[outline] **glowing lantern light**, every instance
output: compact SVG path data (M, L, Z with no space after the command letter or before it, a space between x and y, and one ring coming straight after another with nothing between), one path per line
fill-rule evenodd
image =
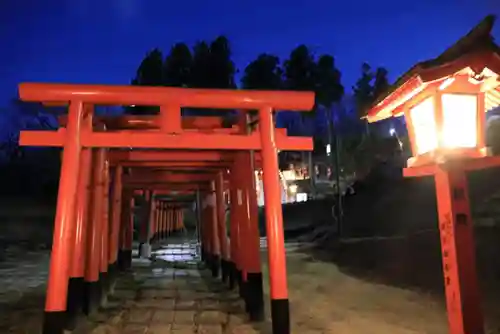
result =
M400 108L405 109L402 114L406 117L410 142L412 147L413 157L408 160L408 167L416 167L426 165L438 164L459 158L479 158L487 156L485 145L485 95L483 91L484 87L483 83L472 80L472 70L466 68L457 74L437 80L420 93L421 98L411 99L401 104Z
M423 154L436 149L438 145L437 130L434 114L434 104L432 98L428 98L410 110L411 122L413 127L416 150L418 154Z
M484 110L479 111L480 107L478 94L454 93L438 93L427 98L410 108L407 115L410 119L408 123L409 131L413 146L415 158L409 160L409 166L415 165L418 156L429 155L423 163L417 163L417 165L433 162L439 162L451 156L462 155L468 155L472 157L484 156L484 141L479 138L483 135L478 128L483 129L480 125L484 124Z
M443 146L448 148L467 147L472 148L476 146L478 142L477 137L478 111L478 100L476 95L460 94L441 94L443 119L442 129L441 131Z

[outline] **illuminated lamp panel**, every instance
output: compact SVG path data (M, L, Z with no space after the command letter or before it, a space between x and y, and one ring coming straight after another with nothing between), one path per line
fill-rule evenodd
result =
M492 110L496 108L500 105L500 92L497 90L493 89L485 93L485 110L488 111Z
M435 150L438 145L437 129L435 121L434 104L433 97L429 97L411 109L410 110L410 115L414 131L417 155L419 155Z
M442 94L442 104L443 122L441 136L443 148L471 148L477 146L477 96L468 94Z

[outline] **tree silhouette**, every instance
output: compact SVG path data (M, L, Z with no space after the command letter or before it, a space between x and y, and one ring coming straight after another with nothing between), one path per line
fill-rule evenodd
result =
M212 83L210 77L211 73L210 68L210 46L204 41L196 43L193 49L193 60L191 70L191 76L189 84L189 87L196 88L211 88Z
M203 41L197 43L194 48L193 63L192 62L190 87L197 88L212 88L227 89L236 88L234 77L236 69L231 57L232 55L229 40L224 36L219 36L209 44ZM203 115L220 116L230 119L231 113L226 110L203 109L190 109L188 114L195 115Z
M280 66L280 61L278 57L270 54L263 53L261 54L245 68L243 77L241 78L242 88L247 89L279 90L283 88L283 70Z
M236 88L234 77L236 70L234 63L232 60L232 54L229 40L224 36L218 36L210 45L210 56L209 61L210 65L208 69L211 77L210 83L210 87L215 88L220 88L224 89L231 88Z
M224 36L219 36L210 43L203 41L196 43L192 50L184 43L177 43L172 46L167 56L163 59L162 53L158 48L148 52L138 68L136 75L130 84L144 86L161 86L203 88L236 88L234 77L236 69L231 57L231 50L229 40ZM155 114L159 112L159 108L155 106L125 106L126 113L143 115L148 114ZM227 116L229 112L206 109L191 109L182 112L191 114Z
M388 71L383 67L379 67L376 71L374 76L373 93L373 102L376 102L380 97L381 96L389 90L390 86L387 76L388 75Z
M65 109L64 107L46 107L39 103L28 103L14 98L10 103L9 109L14 117L11 117L11 121L9 125L11 129L7 135L7 137L4 141L0 143L0 152L11 162L15 160L23 159L26 148L19 146L19 132L22 130L55 130L58 126L56 116L63 113Z
M327 108L331 108L332 104L341 101L344 94L344 88L341 82L341 73L335 66L335 62L333 56L325 54L321 56L318 61L316 69L315 82L316 99L317 103L322 105Z
M363 63L361 67L361 77L357 80L356 84L353 88L354 95L356 100L356 105L359 118L366 116L367 108L372 104L373 100L373 93L374 89L372 83L374 76L372 72L371 67L368 63Z
M141 63L137 71L136 76L131 83L132 85L149 86L161 86L164 84L163 75L163 57L162 52L158 49L154 49L148 53ZM136 105L132 106L126 106L125 109L126 113L139 115L156 114L159 112L159 107L155 106L141 106Z
M356 101L356 106L359 118L363 118L365 117L370 106L377 101L377 99L389 89L390 85L387 76L388 72L384 67L378 67L374 74L369 63L363 63L361 69L361 76L357 81L353 89ZM367 120L365 120L365 125L366 135L370 134L369 128Z
M3 134L3 139L0 143L0 155L2 162L0 166L0 181L4 186L6 193L0 190L0 196L8 195L15 196L28 193L32 196L40 196L46 199L51 199L52 195L57 194L57 187L59 176L60 148L34 147L24 147L19 145L19 135L21 130L54 130L58 128L57 115L65 113L66 107L46 107L39 103L31 103L23 102L17 99L13 99L7 108L2 110L3 116L8 122L8 132Z
M152 86L162 86L164 83L162 72L163 66L163 57L162 52L158 49L154 49L149 52L141 63L137 71L136 80L139 85Z
M163 64L163 83L165 86L180 87L188 87L191 79L191 72L193 64L193 57L190 48L184 43L178 43L173 45Z
M326 54L321 56L318 60L315 77L316 87L315 86L316 98L316 103L324 112L326 119L327 126L326 128L328 135L327 143L331 144L331 147L334 147L333 142L335 141L336 131L334 131L334 121L335 117L333 107L335 103L340 108L340 103L344 94L344 88L341 82L341 73L335 66L335 62L333 56ZM322 120L321 125L325 122ZM321 129L325 129L322 125Z
M344 88L341 82L341 72L336 68L333 56L329 55L322 55L319 59L316 68L315 77L316 85L315 89L316 93L316 104L322 105L326 112L328 138L328 142L334 154L330 154L330 166L334 166L336 185L340 184L340 163L339 124L336 124L333 112L333 104L340 104L344 93ZM339 190L337 193L336 217L340 228L342 219L342 194Z
M288 59L284 63L284 88L289 90L308 91L316 91L316 65L314 56L307 46L303 45L300 45L292 50ZM313 112L307 113L301 113L300 115L292 114L292 123L296 116L300 122L301 131L304 127L307 133L308 131L311 124L310 120L314 120L316 115L315 110Z

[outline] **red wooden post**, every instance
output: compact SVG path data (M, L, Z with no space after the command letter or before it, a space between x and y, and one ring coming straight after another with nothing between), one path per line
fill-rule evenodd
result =
M178 210L174 203L173 205L172 208L172 231L173 235L177 230L178 222Z
M153 192L149 190L146 193L146 201L145 206L146 206L145 210L147 210L147 214L144 221L140 223L143 224L143 238L140 253L141 257L148 258L151 256L151 244L152 222L154 210L154 197Z
M207 196L207 209L209 210L208 219L208 223L210 227L210 231L211 257L211 269L213 277L219 277L220 271L220 254L221 249L220 244L218 230L218 226L217 207L215 189L215 182L211 180L210 185L210 192Z
M251 321L262 321L264 318L264 297L261 265L260 250L260 237L258 215L258 208L255 184L254 164L251 152L241 152L241 184L243 205L242 208L243 211L241 223L245 232L245 237L246 241L245 246L246 260L245 267L246 275L245 294L246 308L249 314ZM281 198L280 201L280 211L281 209Z
M75 228L74 217L76 199L77 183L79 173L81 144L80 143L80 135L83 112L83 102L73 101L69 107L67 130L62 157L61 173L59 185L51 255L45 307L43 330L43 334L63 334L66 323L66 310L69 274L73 249Z
M280 334L290 334L289 302L288 297L286 265L286 257L284 239L280 184L278 176L279 172L277 154L278 154L274 135L275 130L271 108L261 108L259 111L259 122L262 150L263 180L264 181L266 224L268 249L269 273L271 305L271 312L273 333Z
M459 334L484 333L483 319L475 260L475 250L473 228L469 203L467 182L464 170L449 168L446 165L436 171L435 179L438 207L439 227L441 238L442 259L444 275L444 282L450 334Z
M155 240L156 242L156 229L157 215L158 203L157 199L154 199L152 202L152 207L150 217L150 234L149 239L150 237L150 241L152 244Z
M166 236L166 204L165 202L161 202L161 208L160 206L161 214L161 230L160 232L161 236L161 240L165 240Z
M120 271L125 271L130 269L131 265L132 255L133 221L133 211L134 203L133 192L127 190L123 192L122 211L120 219L121 219L120 242L120 249L118 255L118 263Z
M171 205L170 204L167 208L167 234L170 236L172 232L173 226L173 209Z
M148 247L148 231L149 225L148 221L149 213L149 209L151 193L150 191L144 191L143 193L142 200L140 204L140 213L138 218L139 224L139 247L138 251L140 257L143 257L145 251Z
M77 188L77 195L75 213L75 222L76 226L75 233L75 247L73 252L68 290L67 306L68 318L67 329L74 329L76 325L77 314L82 310L82 305L84 301L84 282L87 246L87 233L89 229L89 194L92 166L91 153L91 149L87 148L82 148L80 155L80 167ZM92 108L86 107L82 122L82 131L91 131L92 127Z
M182 212L180 207L177 207L177 231L180 231L181 229L181 214Z
M158 200L155 201L154 220L154 233L153 237L155 241L159 241L160 239L160 226L161 210L160 208L161 202Z
M199 192L199 199L198 203L197 210L199 210L199 217L200 221L199 223L201 238L201 253L202 259L209 269L211 265L210 258L211 251L210 249L210 245L209 230L207 213L206 192Z
M110 203L110 181L109 162L107 158L107 149L101 149L104 157L104 168L100 171L102 174L102 182L100 186L100 191L99 195L102 203L99 214L102 223L101 228L101 247L100 266L101 286L102 290L100 304L103 308L106 304L110 286L110 280L108 271L109 265L109 255L108 257L109 247L110 221L109 209Z
M181 231L185 231L184 213L184 212L183 208L181 208L180 211L180 227Z
M94 149L92 159L93 163L92 168L92 173L91 186L89 190L91 197L91 201L89 207L89 211L90 229L88 237L87 260L85 278L85 290L84 313L88 315L96 311L99 305L102 291L101 285L102 283L100 273L102 226L103 223L101 214L102 208L102 189L103 177L102 172L105 162L105 153L103 149Z
M118 254L121 222L122 218L122 197L123 193L122 184L122 180L123 168L119 164L115 169L113 175L113 190L111 196L111 209L110 222L111 230L109 236L109 250L108 254L110 287L111 288L110 292L113 292L114 284L118 270Z
M216 177L215 186L215 203L217 214L217 225L218 237L220 244L220 254L221 276L223 282L227 284L229 277L229 253L227 236L226 215L226 207L224 195L224 180L222 172L218 172Z
M181 211L180 207L177 207L176 210L176 230L177 232L180 231L181 227Z
M239 237L239 213L237 212L238 208L238 170L237 166L234 163L230 170L230 187L229 191L230 197L229 201L230 207L230 242L229 283L229 288L233 290L237 283L240 284L241 273L237 273L241 270L240 263L240 252L239 248L240 244Z
M244 215L249 213L244 206L248 201L245 197L245 192L243 191L244 183L242 171L244 167L242 165L243 160L241 154L238 154L234 162L237 173L233 176L236 178L236 195L237 201L235 214L238 222L238 247L237 280L239 284L239 296L244 299L246 308L247 308L246 297L247 276L248 268L248 245L249 241L246 236L249 234L248 228L249 224L244 222L248 221L249 217Z

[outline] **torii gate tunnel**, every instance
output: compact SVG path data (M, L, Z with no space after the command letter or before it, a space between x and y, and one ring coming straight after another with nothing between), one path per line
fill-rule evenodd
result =
M286 265L277 150L312 150L312 139L304 137L287 137L285 129L274 129L273 110L310 111L314 103L314 93L308 92L222 90L119 86L22 83L19 87L20 100L48 104L68 105L68 115L60 119L60 128L56 131L21 131L20 145L62 147L62 161L43 325L43 334L57 334L74 327L76 316L81 312L89 314L95 311L111 292L116 273L131 267L133 232L132 208L135 194L140 191L147 202L149 214L140 231L141 252L146 251L151 240L165 239L171 232L182 228L181 195L197 195L200 218L202 259L210 268L214 277L220 277L233 289L238 283L250 320L259 321L264 319L263 292L254 168L259 164L263 170L264 182L272 326L274 334L290 334L289 307L286 274ZM94 105L160 106L160 113L156 116L94 117ZM238 125L225 129L219 117L181 117L181 107L241 110ZM229 191L230 219L229 243L227 236L225 217L226 195ZM249 126L247 111L258 111L257 126Z

